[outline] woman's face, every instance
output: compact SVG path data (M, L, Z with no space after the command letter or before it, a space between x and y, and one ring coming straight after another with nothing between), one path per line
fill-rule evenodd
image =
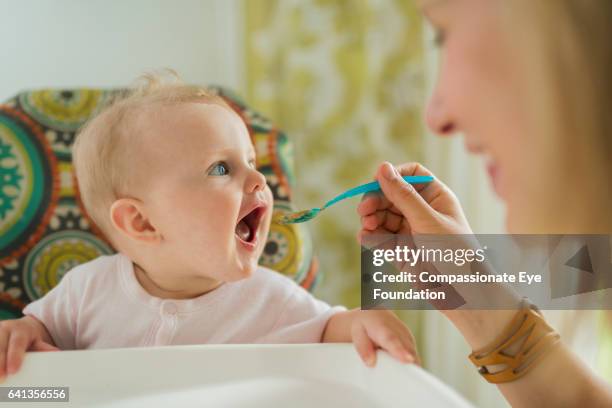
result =
M441 48L441 62L437 83L427 107L426 120L429 127L438 135L449 135L459 131L463 134L467 151L486 156L487 170L495 191L507 204L507 227L512 232L527 230L530 204L529 194L533 180L529 163L529 138L527 128L527 109L524 102L524 81L520 75L520 62L502 28L499 8L501 2L492 0L421 0L422 11L436 31L436 41Z

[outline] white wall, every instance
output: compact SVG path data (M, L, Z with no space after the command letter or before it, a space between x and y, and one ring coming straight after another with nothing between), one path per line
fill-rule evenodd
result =
M0 102L21 90L45 87L109 87L126 86L143 71L167 67L175 68L187 82L204 84L215 83L242 90L241 56L243 35L240 24L238 0L134 0L114 1L92 0L0 0L1 20L0 29L1 47Z

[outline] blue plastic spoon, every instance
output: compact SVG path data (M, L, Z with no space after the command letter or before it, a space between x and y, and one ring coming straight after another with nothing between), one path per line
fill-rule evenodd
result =
M281 214L275 217L275 222L282 224L302 223L310 220L316 217L320 212L342 200L358 195L380 190L380 184L376 181L358 186L348 190L327 202L322 208L315 208L294 212ZM407 183L416 184L428 183L434 180L432 176L404 176L403 178Z

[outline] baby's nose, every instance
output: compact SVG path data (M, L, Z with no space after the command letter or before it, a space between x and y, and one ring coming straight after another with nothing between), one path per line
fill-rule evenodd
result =
M264 175L255 169L249 174L249 178L247 184L247 191L251 193L263 190L266 184L266 180Z

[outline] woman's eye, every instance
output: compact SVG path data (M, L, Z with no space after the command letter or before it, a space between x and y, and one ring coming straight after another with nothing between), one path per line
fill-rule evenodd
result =
M229 167L226 163L222 162L220 162L215 164L212 168L209 173L209 175L216 176L221 176L228 175L229 173Z
M436 29L435 32L433 41L435 46L437 47L441 47L444 45L445 37L445 32L439 29Z

